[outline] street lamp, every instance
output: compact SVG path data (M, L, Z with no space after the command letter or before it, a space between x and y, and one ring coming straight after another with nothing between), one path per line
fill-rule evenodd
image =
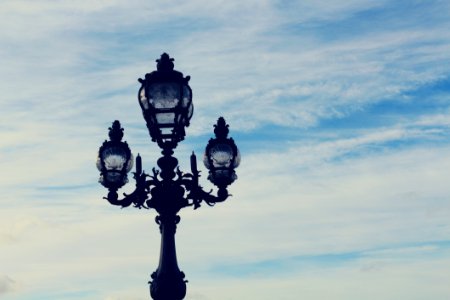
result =
M99 182L109 190L106 200L113 205L127 207L133 204L136 208L155 209L159 215L155 218L161 233L161 247L159 265L156 271L151 274L150 289L151 297L156 300L182 300L186 294L186 282L184 273L178 267L175 244L175 231L180 218L177 214L182 208L190 206L197 210L202 201L211 206L218 202L224 202L229 196L227 188L236 178L235 169L240 164L240 153L233 139L228 137L229 127L221 116L214 127L215 138L210 139L206 147L203 161L209 172L208 179L218 187L217 195L204 191L198 181L200 176L197 167L197 161L194 153L190 156L191 173L182 173L178 167L178 160L172 156L177 144L184 139L185 131L193 114L192 91L188 83L190 76L184 77L182 73L174 70L174 59L164 52L157 61L157 70L145 75L145 79L138 79L142 85L137 96L152 140L162 149L162 156L157 160L158 170L153 168L151 176L142 170L142 158L137 154L134 176L136 188L131 194L124 194L123 200L118 198L118 190L128 182L127 175L133 167L133 156L127 143L122 141L124 131L119 121L115 120L109 130L110 140L103 143L98 152L97 167L100 172Z

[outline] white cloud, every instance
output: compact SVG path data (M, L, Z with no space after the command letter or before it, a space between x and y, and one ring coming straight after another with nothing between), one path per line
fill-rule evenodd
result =
M384 23L360 29L358 15L366 13L367 21L373 20L370 13L402 8L385 1L299 1L295 2L237 1L106 1L5 1L0 12L0 51L3 58L0 73L1 112L0 143L1 162L0 263L0 292L23 299L35 296L87 292L83 299L126 300L148 299L148 276L157 267L160 235L152 212L113 208L102 198L106 191L96 183L95 155L113 119L121 119L132 151L142 153L147 171L160 153L150 142L137 102L137 78L154 69L154 61L163 50L174 56L177 69L192 77L191 84L194 90L195 114L187 134L194 138L210 132L219 114L225 116L235 134L254 133L252 141L243 140L243 162L237 171L239 179L230 189L233 197L216 207L182 211L177 237L180 267L188 276L188 299L369 299L447 299L449 256L435 244L450 240L448 170L450 166L448 142L448 92L428 89L429 96L415 95L414 91L449 77L448 3L421 4L420 12L430 16L427 24L417 17L419 9L396 18L386 18ZM282 276L267 274L237 280L213 271L219 265L240 266L305 257L354 253L364 253L364 257L337 267L308 264L306 270L291 270ZM321 128L321 121L351 117L386 99L404 104L433 104L437 109L398 115L391 123L366 128L357 124L345 129ZM269 140L260 129L280 125L278 141ZM177 149L177 155L187 157L196 145L184 144ZM348 22L348 30L330 30ZM211 187L203 174L202 185ZM283 133L289 128L303 133Z

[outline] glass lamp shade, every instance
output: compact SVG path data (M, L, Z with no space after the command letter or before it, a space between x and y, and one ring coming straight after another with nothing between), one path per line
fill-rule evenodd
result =
M213 183L218 186L226 186L230 184L236 180L237 176L234 169L239 166L241 157L238 148L233 149L232 145L225 143L218 143L206 150L204 156L204 163L205 167L209 169L209 174L208 179Z
M205 165L208 169L215 168L235 168L239 166L240 162L240 154L238 149L235 157L233 148L228 144L222 143L218 143L209 149L209 153L205 153L204 160Z
M209 174L208 179L214 184L220 187L225 187L233 182L238 178L234 170L239 166L241 159L240 153L232 138L227 138L228 131L228 127L222 117L220 118L216 126L216 138L210 140L205 150L204 158L203 159L205 167L209 169Z
M173 149L178 142L184 139L185 133L185 127L189 126L189 122L193 114L192 91L188 84L189 76L185 78L180 72L173 70L173 60L167 54L163 54L158 61L158 70L146 75L145 80L141 79L139 80L142 84L138 94L139 101L152 140L157 142L161 145L171 145Z
M110 128L110 136L113 139L109 141L105 141L99 150L96 165L99 171L101 172L99 182L107 188L120 188L128 182L127 175L132 169L134 160L127 143L122 141L116 137L118 130L121 133L120 123L118 128L115 128L113 123L113 129Z

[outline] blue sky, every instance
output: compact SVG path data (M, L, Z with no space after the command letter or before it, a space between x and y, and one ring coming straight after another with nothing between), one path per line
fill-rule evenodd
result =
M243 156L238 172L239 179L230 188L233 197L218 206L182 211L177 237L179 265L189 279L187 300L271 299L290 300L373 300L447 300L450 296L450 183L450 1L370 1L366 0L328 1L228 1L58 0L4 0L0 5L0 136L1 169L0 230L0 298L13 300L38 299L135 300L149 299L147 282L159 259L159 231L154 221L155 211L114 208L101 198L107 193L98 183L95 157L112 121L119 119L125 129L125 137L134 153L142 153L144 169L151 170L160 153L150 139L137 101L138 79L156 68L154 60L165 51L175 58L175 68L191 76L195 110L185 141L175 150L182 169L188 170L189 155L193 149L200 157L219 115L225 117ZM203 176L202 186L212 188Z

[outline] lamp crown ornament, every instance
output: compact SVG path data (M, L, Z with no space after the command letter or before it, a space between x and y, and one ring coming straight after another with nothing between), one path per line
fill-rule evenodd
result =
M174 68L174 62L173 64L174 58L170 58L170 57L167 53L163 53L160 58L156 60L157 64L157 70L160 71L164 72L165 71L172 71Z
M220 117L217 122L218 123L214 125L214 132L216 136L217 139L226 139L228 135L229 131L229 125L228 125L223 117Z
M124 130L121 126L120 122L117 120L115 120L112 125L112 127L109 127L109 134L108 134L111 141L116 142L120 142L122 139L124 134Z

